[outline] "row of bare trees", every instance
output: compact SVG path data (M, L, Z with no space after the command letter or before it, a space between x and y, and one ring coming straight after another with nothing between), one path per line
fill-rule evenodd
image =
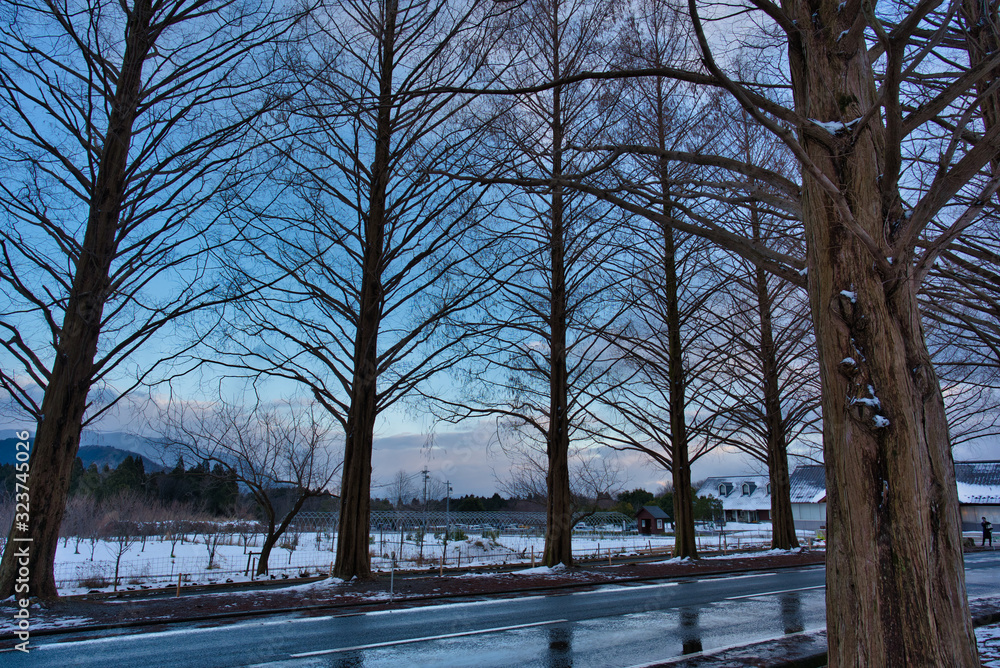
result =
M498 3L473 0L350 0L289 14L264 5L178 0L129 2L33 0L6 5L0 82L2 149L15 174L1 186L4 365L0 381L18 406L38 421L31 484L51 493L33 500L29 535L34 541L30 571L36 594L55 596L51 565L80 429L136 386L167 380L190 364L210 362L245 380L279 379L303 386L336 423L345 443L336 575L367 577L373 435L379 417L420 395L446 420L495 415L505 428L533 434L545 453L548 564L568 563L573 513L569 452L604 444L645 452L673 473L680 551L689 550L689 462L717 443L747 449L769 465L776 501L787 484L787 449L814 426L818 377L828 494L828 616L831 663L976 664L964 584L949 426L971 436L993 431L993 421L961 420L990 401L996 368L995 197L998 188L997 15L979 2L747 1L733 17L711 3L650 0L640 5L573 0ZM211 433L179 418L171 444L215 448ZM13 587L15 562L9 549L0 565L0 597ZM449 369L463 379L460 391L437 381ZM188 347L161 346L166 329ZM774 507L775 522L790 524L788 507Z

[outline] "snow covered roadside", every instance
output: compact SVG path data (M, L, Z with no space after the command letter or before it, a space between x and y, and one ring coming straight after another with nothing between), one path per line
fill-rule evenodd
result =
M986 626L980 627L975 630L980 656L981 666L984 668L1000 668L1000 624L994 624Z

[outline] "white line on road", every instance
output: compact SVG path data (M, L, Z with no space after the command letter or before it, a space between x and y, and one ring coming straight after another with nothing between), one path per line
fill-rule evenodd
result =
M508 631L568 622L566 619L555 620L478 630L408 639L333 649L315 651L290 655L290 658L299 658L353 651L379 648L428 641Z
M773 576L777 574L776 572L768 572L764 573L760 573L736 576L724 575L720 575L707 578L703 578L694 580L695 583L716 582L724 580L728 582L734 580L755 578L762 577Z
M492 606L496 605L509 604L513 601L522 602L544 599L546 596L535 595L531 596L513 598L493 599L452 603L433 604L410 608L380 610L362 613L365 616L396 615L426 612L430 610L438 611L443 610L465 607ZM404 596L396 600L401 603L406 603L407 599Z
M642 590L676 587L681 583L671 582L669 583L663 583L647 585L614 585L616 584L601 585L601 588L589 591L577 592L573 592L570 596L587 596L597 594L617 594L623 592L632 592Z
M794 592L825 588L825 585L817 585L817 586L766 592L736 596L728 597L722 600L734 600L759 597Z

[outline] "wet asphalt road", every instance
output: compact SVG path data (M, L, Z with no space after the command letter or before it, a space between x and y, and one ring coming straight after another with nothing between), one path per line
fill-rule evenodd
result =
M682 654L744 644L797 632L824 628L824 568L819 566L800 569L623 585L607 585L591 591L460 603L350 615L301 618L286 615L211 627L183 625L168 631L61 641L58 636L33 639L31 654L3 650L0 663L5 666L85 666L120 668L258 666L301 668L323 666L636 666ZM1000 551L965 556L969 598L1000 595Z

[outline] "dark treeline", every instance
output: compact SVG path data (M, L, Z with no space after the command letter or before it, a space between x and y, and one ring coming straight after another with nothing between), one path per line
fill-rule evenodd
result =
M117 467L112 468L107 464L99 468L95 462L86 467L78 456L74 462L70 484L70 497L86 496L100 503L114 498L124 493L134 493L151 504L166 507L185 507L197 513L217 517L258 516L256 504L249 495L241 491L233 475L218 464L212 466L204 460L188 467L181 457L171 470L147 473L141 456L127 456ZM0 486L4 498L13 499L16 480L14 464L2 464L0 468ZM327 511L335 509L335 500L329 496L310 499L305 511ZM292 505L296 490L275 489L271 496L277 506Z

